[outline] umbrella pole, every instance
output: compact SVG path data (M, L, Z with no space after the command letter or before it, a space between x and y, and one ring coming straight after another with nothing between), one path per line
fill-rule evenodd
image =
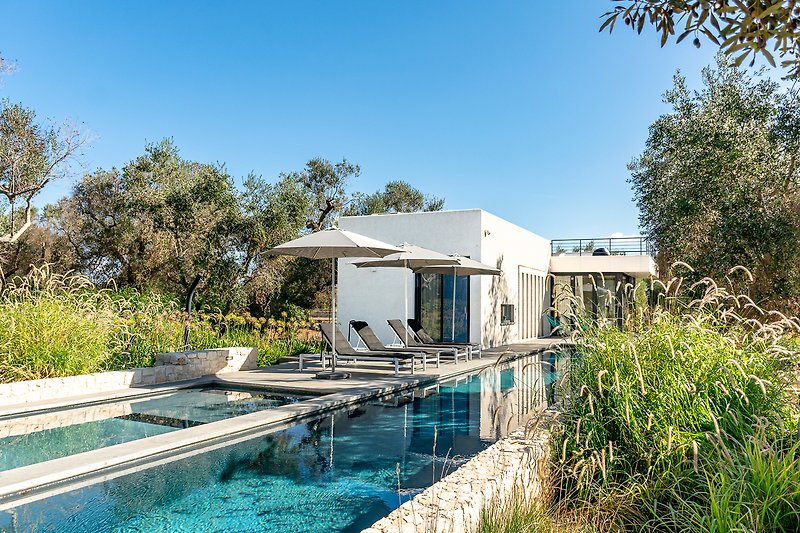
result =
M452 309L451 342L454 342L455 330L455 317L456 295L456 279L457 281L456 273L457 269L454 266L453 273L453 287L452 294L453 292Z
M407 277L408 261L404 259L404 267L403 271L404 277L404 304L405 320L404 324L405 338L405 347L408 348L409 347L408 340L408 304L407 287L408 283Z
M315 375L315 379L347 379L351 377L350 372L337 372L337 362L338 360L336 346L336 338L338 332L336 318L336 286L337 258L333 257L331 261L331 313L330 317L332 338L330 339L331 355L331 371L321 371Z
M332 340L331 338L332 346L332 374L335 374L336 370L336 350L335 346L336 342L336 277L335 269L336 263L336 258L331 258L331 269L332 279L331 283L332 309L331 317L332 323Z

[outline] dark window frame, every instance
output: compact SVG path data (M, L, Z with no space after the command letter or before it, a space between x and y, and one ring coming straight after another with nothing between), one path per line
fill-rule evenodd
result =
M439 296L439 308L442 315L440 318L440 326L438 332L427 332L437 339L433 334L436 333L440 341L444 341L444 333L445 319L450 320L450 317L444 317L444 307L445 293L443 276L452 276L452 274L433 274L443 279L440 279L442 290ZM414 277L414 317L417 321L422 322L421 311L421 306L422 274L417 273ZM467 336L467 341L471 340L471 323L472 319L471 314L471 285L472 278L469 276L456 276L456 278L467 278L466 286L467 290L466 298L467 304L466 328ZM453 282L457 283L457 279Z
M505 326L514 325L516 322L516 311L514 303L500 303L500 325ZM510 319L506 312L510 307Z

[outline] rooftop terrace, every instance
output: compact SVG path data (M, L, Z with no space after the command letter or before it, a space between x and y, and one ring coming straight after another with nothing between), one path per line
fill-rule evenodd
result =
M562 254L582 256L586 255L591 256L596 249L605 248L610 255L633 256L647 255L655 258L656 250L654 244L647 237L639 236L632 237L611 237L567 239L555 239L551 241L551 255L557 255Z

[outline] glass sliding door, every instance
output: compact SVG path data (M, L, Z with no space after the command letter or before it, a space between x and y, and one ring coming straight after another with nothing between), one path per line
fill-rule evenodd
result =
M440 341L442 333L442 276L438 274L416 274L416 293L415 314L422 326L435 341Z
M416 274L416 296L415 311L416 317L428 333L437 341L469 342L469 327L470 323L469 302L469 277L435 274ZM455 333L453 336L453 312L455 306ZM455 282L455 301L452 297Z
M443 314L442 319L443 325L442 340L465 343L469 341L469 276L461 276L443 275ZM453 315L455 305L455 335L453 335ZM455 282L455 302L453 299L453 285Z
M569 304L561 304L561 295L569 291L564 287L571 286L587 317L594 319L602 319L607 320L621 327L624 321L625 313L633 294L636 279L624 273L607 273L563 275L554 277L552 304L559 312L564 313L569 308Z

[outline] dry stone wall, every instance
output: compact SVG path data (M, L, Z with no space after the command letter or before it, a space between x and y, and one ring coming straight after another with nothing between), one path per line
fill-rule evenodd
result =
M550 457L550 432L544 429L539 430L532 436L527 436L523 427L480 453L449 475L362 532L367 533L405 533L420 532L443 533L461 533L475 530L478 526L482 510L492 503L502 505L513 497L531 501L543 497L548 489L548 468Z

